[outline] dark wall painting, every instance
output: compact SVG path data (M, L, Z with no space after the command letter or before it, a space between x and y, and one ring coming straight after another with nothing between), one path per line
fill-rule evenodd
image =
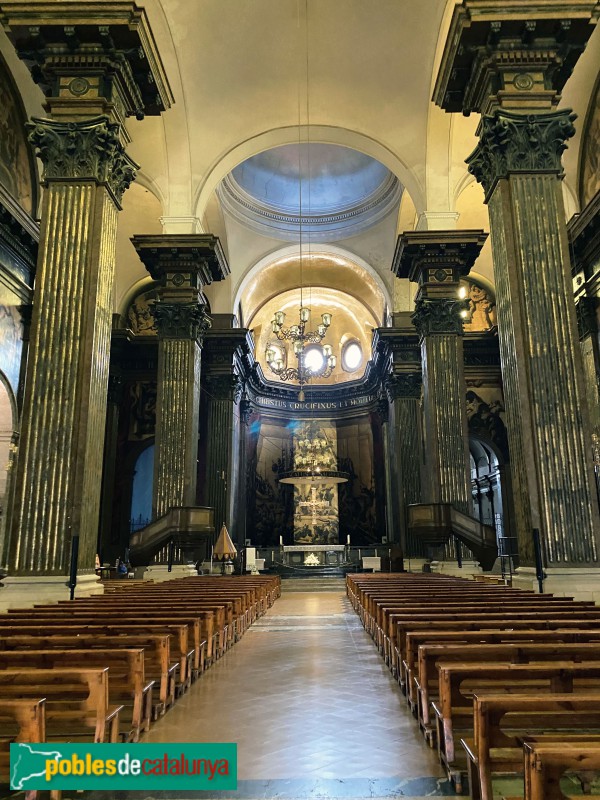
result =
M344 544L348 535L353 546L365 546L380 542L385 532L383 521L377 519L377 511L373 451L374 446L371 422L368 416L364 415L351 420L339 421L337 425L337 440L339 469L349 474L349 482L339 485L339 517L340 539Z
M580 182L580 200L582 208L587 205L594 196L600 189L600 78L596 84L588 112L582 138L582 148Z
M26 118L21 100L5 63L0 56L0 182L28 213L33 216L35 209L35 177L33 155L27 140L25 126Z
M0 369L9 382L16 397L18 390L22 351L23 347L22 334L23 327L17 305L19 301L15 295L14 300L15 305L8 305L0 304ZM8 293L4 291L4 296Z
M285 544L293 544L293 523L294 517L293 486L278 483L279 473L285 470L292 447L292 431L285 423L281 424L262 422L257 448L254 487L255 495L248 526L249 537L256 546L278 545L281 536Z

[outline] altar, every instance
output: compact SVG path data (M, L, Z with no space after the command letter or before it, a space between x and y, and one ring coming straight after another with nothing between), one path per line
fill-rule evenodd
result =
M328 566L335 567L343 565L346 561L346 545L320 544L301 544L295 545L283 546L283 564L290 567L313 567Z

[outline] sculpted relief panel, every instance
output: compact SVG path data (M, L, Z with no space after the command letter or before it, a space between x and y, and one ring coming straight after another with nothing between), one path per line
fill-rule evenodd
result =
M157 331L154 310L154 305L157 295L156 290L151 290L137 296L132 302L128 309L126 324L134 334L141 336L153 336L157 335Z
M461 292L465 297L466 313L464 316L463 327L466 332L483 332L495 329L497 325L496 305L495 298L490 290L486 289L475 283L468 281L463 281L461 284Z

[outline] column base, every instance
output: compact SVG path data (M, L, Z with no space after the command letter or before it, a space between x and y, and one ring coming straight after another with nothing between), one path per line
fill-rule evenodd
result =
M600 604L600 567L570 567L552 567L545 569L545 578L543 582L543 592L563 597L572 597L576 600L586 600ZM537 592L539 591L535 568L531 567L519 567L513 576L512 587L531 589Z
M68 578L64 576L31 575L33 576L7 576L0 585L0 611L5 611L12 608L30 608L37 604L44 604L67 600L71 597L68 585ZM75 592L75 598L82 598L94 595L103 594L105 588L96 574L85 574L78 576Z
M147 568L143 575L144 580L151 580L155 582L161 582L198 575L197 571L193 564L188 564L184 565L174 565L169 573L167 565L152 565Z
M460 577L472 580L474 576L483 574L483 571L478 562L470 560L463 560L460 568L456 562L440 561L431 561L431 572L439 573L450 576Z

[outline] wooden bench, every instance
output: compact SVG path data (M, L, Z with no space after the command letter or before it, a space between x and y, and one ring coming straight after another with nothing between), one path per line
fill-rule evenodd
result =
M573 744L565 742L551 744L537 743L524 743L525 800L569 800L569 796L562 793L560 786L560 779L567 769L578 773L591 770L598 771L600 767L600 742L580 742ZM600 795L588 795L585 800L600 800Z
M452 613L470 616L474 618L480 618L483 613L491 619L508 615L515 616L540 614L544 616L555 615L582 615L600 620L599 609L593 605L587 606L580 606L571 602L554 602L554 603L530 601L525 605L519 600L515 602L509 598L504 600L472 599L467 600L456 600L450 599L438 605L431 603L406 605L402 610L383 608L381 612L388 612L385 630L380 628L376 641L386 660L389 665L396 645L396 622L409 616L416 619L423 614L446 618Z
M11 699L1 698L0 703L0 786L10 784L10 744L18 742L27 743L44 742L46 737L45 726L45 699ZM33 800L33 791L30 795Z
M191 679L195 679L211 662L216 648L224 647L223 637L226 630L225 615L226 605L203 604L193 600L182 600L176 595L170 599L149 597L141 601L136 595L129 599L119 598L92 598L65 605L59 604L59 616L80 616L97 614L101 618L114 615L123 616L129 619L137 614L141 618L172 616L187 618L191 615L197 616L199 621L191 632L191 639L195 648ZM53 606L44 606L40 611L45 616L53 610ZM13 613L22 614L22 610L17 610ZM38 611L41 607L34 607L34 611Z
M187 625L163 624L114 625L64 624L62 620L54 621L49 620L45 621L13 620L12 624L0 625L0 649L9 638L33 636L44 642L44 647L52 647L51 639L58 643L57 636L78 639L73 647L81 647L84 642L89 647L94 647L93 640L103 636L108 637L111 647L115 647L118 639L126 646L131 634L144 636L159 635L170 635L169 641L161 646L158 673L152 668L147 677L158 681L159 699L153 710L155 716L163 713L174 702L176 681L181 661L180 656L182 652L187 652L188 632ZM171 656L171 647L174 652Z
M185 691L191 682L191 668L200 669L202 651L206 648L206 641L202 635L202 613L183 607L155 607L150 604L137 606L129 604L114 606L101 604L91 607L82 604L74 603L68 606L53 606L11 610L5 615L0 616L0 623L5 619L53 620L72 621L90 624L99 623L116 615L123 625L131 625L140 624L141 620L154 623L180 623L188 626L188 641L185 652L181 651L181 661L178 685L179 692ZM191 659L189 653L193 649Z
M540 630L523 629L509 630L502 628L487 628L472 630L431 630L409 631L406 636L406 656L402 664L400 682L403 676L406 687L410 686L418 670L418 647L423 644L498 644L506 642L541 642L545 643L560 642L600 642L600 626L596 629L587 630L567 628L551 630L544 629Z
M109 668L37 669L0 669L0 696L4 699L35 699L45 698L46 741L70 741L75 740L116 743L120 741L119 716L122 706L111 705L109 698Z
M92 668L109 668L110 680L110 700L123 703L123 709L119 716L122 723L126 723L128 728L124 733L125 741L138 741L141 731L149 729L152 713L152 692L154 681L146 682L144 670L144 651L140 649L115 649L98 648L85 650L64 650L60 649L40 650L0 651L0 670L16 670L20 668L36 669L73 668L87 667Z
M433 629L448 631L476 631L481 629L514 630L518 631L557 630L568 628L595 631L600 630L600 620L592 618L568 615L553 616L549 617L544 613L540 612L532 618L528 615L497 615L494 619L486 615L458 615L453 617L408 619L396 623L398 629L396 650L397 660L400 665L406 658L406 636L408 632L426 632Z
M121 628L137 627L139 631L150 631L150 625L156 625L155 630L170 632L168 628L179 624L177 642L173 641L172 653L179 657L179 670L173 674L176 682L176 693L182 693L191 683L191 667L197 655L197 650L201 645L200 622L197 616L175 612L167 616L167 611L158 614L148 610L143 617L133 612L129 617L123 613L118 616L120 625L115 622L107 625L105 621L106 615L100 612L73 612L69 614L54 614L48 610L29 609L27 613L13 612L0 616L0 628L5 625L29 626L36 629L38 636L44 625L49 630L57 627L74 626L81 628L94 628L103 627L113 633L118 633Z
M523 774L523 741L528 740L548 742L552 739L575 742L593 737L600 743L600 694L586 694L582 693L538 696L504 694L475 696L473 700L473 738L462 738L461 743L467 754L470 797L474 800L493 800L492 777L493 773L512 774Z
M439 699L431 704L436 715L438 752L442 765L446 767L450 780L460 786L462 782L462 772L456 766L457 752L455 745L455 735L471 736L473 720L473 694L506 692L526 694L537 693L570 693L574 691L600 692L600 662L575 663L554 661L545 663L516 664L512 663L439 663Z
M430 725L429 709L431 700L436 699L439 680L437 666L438 662L503 662L522 663L556 661L571 661L576 662L595 661L600 662L600 642L584 643L534 643L516 642L518 643L482 644L429 644L420 646L418 654L418 670L412 685L414 702L420 725L424 729Z

